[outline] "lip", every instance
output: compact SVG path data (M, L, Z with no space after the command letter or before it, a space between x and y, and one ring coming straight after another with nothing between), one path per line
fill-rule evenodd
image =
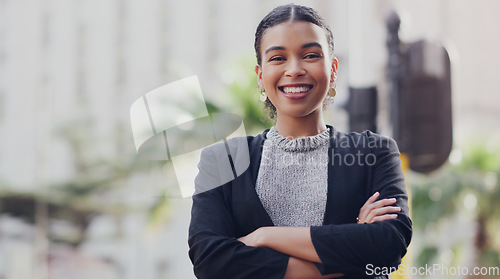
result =
M312 87L313 89L313 85L309 84L287 84L279 86L278 87L279 91L286 97L292 99L300 99L305 97L310 94ZM284 92L283 87L309 87L309 90L305 92L301 93L288 93Z

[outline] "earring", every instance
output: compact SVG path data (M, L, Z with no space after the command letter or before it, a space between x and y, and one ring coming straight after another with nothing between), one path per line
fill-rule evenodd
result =
M328 95L331 97L335 97L336 96L336 92L335 87L336 89L336 85L337 84L333 83L332 84L328 91Z
M265 102L267 98L267 95L265 91L261 89L260 100L261 102Z

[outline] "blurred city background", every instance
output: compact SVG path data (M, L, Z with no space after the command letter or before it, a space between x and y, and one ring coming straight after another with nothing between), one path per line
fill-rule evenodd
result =
M141 160L137 155L131 130L129 108L134 101L153 89L188 76L198 75L209 112L224 111L242 115L247 134L254 135L273 124L263 114L254 73L255 60L253 46L255 28L263 16L273 8L289 1L188 0L0 0L0 279L118 278L123 279L194 278L188 255L187 237L191 200L178 195L177 175L169 162ZM395 10L402 19L398 38L406 43L424 40L444 45L450 55L453 123L453 144L449 159L437 169L425 174L409 171L407 188L412 192L412 216L414 223L414 237L405 263L416 267L437 263L445 266L500 267L500 106L499 78L500 74L500 0L312 0L293 2L314 7L331 24L335 43L335 53L340 62L336 101L325 114L328 123L343 131L349 131L348 112L341 106L347 102L350 88L376 87L378 92L377 125L379 134L391 136L390 94L386 19ZM470 278L464 275L449 278Z

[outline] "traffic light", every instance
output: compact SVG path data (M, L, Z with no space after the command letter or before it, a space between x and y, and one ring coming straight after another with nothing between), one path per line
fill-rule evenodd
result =
M403 54L403 72L400 89L400 116L399 127L402 152L408 153L410 160L410 168L418 172L426 173L438 168L448 159L452 146L452 119L451 96L450 59L444 47L424 41L410 44Z
M349 117L349 127L350 131L363 132L361 131L369 130L373 132L377 131L376 119L377 113L377 91L376 87L357 88L349 87L349 97L345 107L348 113Z
M403 44L399 42L398 32L400 20L397 14L392 14L388 19L389 38L388 42L389 54L389 73L391 85L391 118L393 126L393 136L398 143L401 152L408 156L410 169L418 172L427 173L439 168L448 159L452 146L452 122L450 58L446 50L443 46L425 41Z

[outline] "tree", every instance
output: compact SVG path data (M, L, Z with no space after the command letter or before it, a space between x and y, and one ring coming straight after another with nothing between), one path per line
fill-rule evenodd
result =
M439 172L429 177L422 177L412 176L410 183L413 193L413 211L412 216L416 230L428 234L430 225L431 230L436 230L438 224L452 220L458 215L468 216L475 225L475 236L473 240L473 262L468 263L472 266L500 266L500 236L498 228L500 228L500 221L498 217L500 213L500 187L498 182L500 177L500 147L489 145L483 142L474 142L462 150L455 150L452 154L453 163L442 168ZM431 261L437 254L439 249L434 243L423 248L418 257L418 264L422 266ZM463 242L456 242L453 249L456 253L463 248ZM450 234L454 232L444 232Z

